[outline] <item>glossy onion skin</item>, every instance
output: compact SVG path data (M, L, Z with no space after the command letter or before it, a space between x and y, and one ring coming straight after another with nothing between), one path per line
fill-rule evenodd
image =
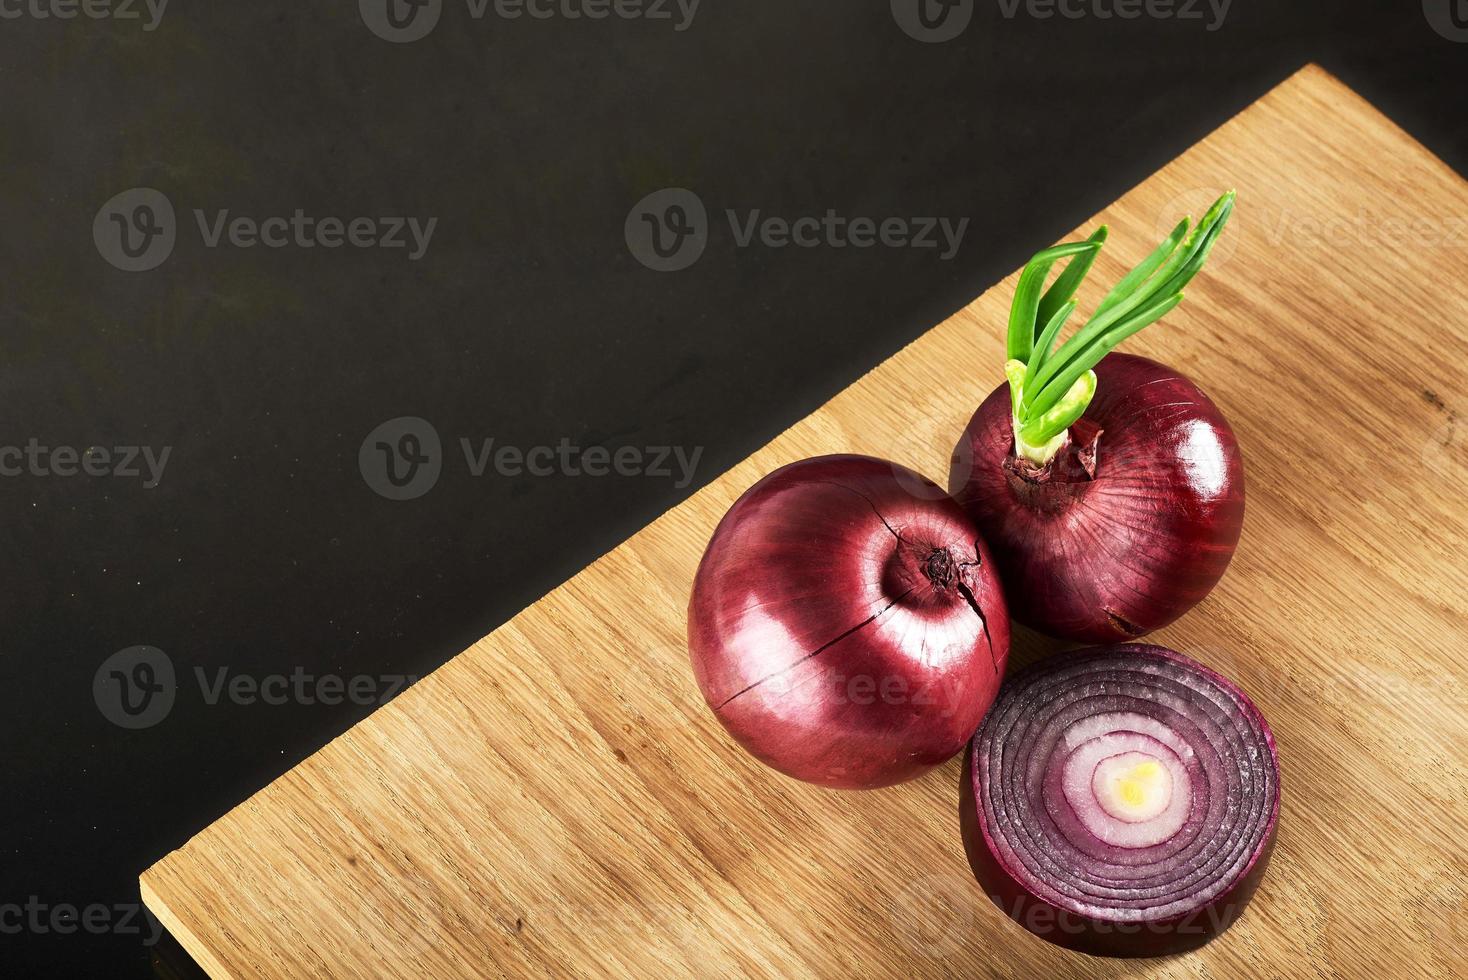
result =
M974 732L997 692L1007 660L1010 635L1008 615L990 556L965 513L936 484L897 464L862 456L827 456L791 464L770 474L745 493L722 519L698 568L689 609L689 644L695 676L707 703L731 735L759 760L795 778L827 787L862 789L892 785L918 776L957 754Z
M1134 957L1170 955L1198 948L1226 930L1242 913L1266 871L1276 837L1281 798L1278 760L1272 732L1252 701L1227 679L1182 655L1162 647L1134 644L1063 653L1017 674L1008 681L966 754L961 781L960 821L967 857L978 881L998 908L1028 930L1051 943L1092 955ZM1063 829L1066 803L1048 792L1047 777L1058 762L1066 724L1117 711L1140 714L1174 728L1197 755L1187 762L1199 781L1186 825L1171 839L1147 848L1123 849ZM1076 889L1096 905L1083 909Z
M1175 371L1146 358L1112 353L1097 365L1098 391L1082 422L1102 430L1096 446L1094 479L1088 479L1077 465L1059 466L1053 479L1038 483L1015 472L1008 386L997 388L977 410L954 452L949 489L974 520L995 555L1013 618L1042 632L1079 642L1126 642L1168 625L1204 598L1221 579L1235 551L1244 517L1244 470L1237 439L1219 409L1196 386ZM1069 449L1058 460L1070 463Z

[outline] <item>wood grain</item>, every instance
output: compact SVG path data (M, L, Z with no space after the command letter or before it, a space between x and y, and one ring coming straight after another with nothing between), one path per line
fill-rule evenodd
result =
M990 905L969 876L956 824L958 759L914 784L864 795L819 791L762 769L733 745L699 699L686 662L683 619L692 573L714 524L742 490L780 463L838 450L889 457L941 479L967 415L998 381L1011 276L744 462L217 822L141 876L145 902L214 977L579 975L844 976L1419 976L1461 971L1468 938L1465 626L1468 616L1464 487L1468 484L1468 339L1468 184L1333 78L1308 68L1103 212L1113 231L1085 297L1138 261L1184 210L1196 214L1223 188L1239 189L1239 213L1185 306L1129 345L1190 374L1230 415L1246 454L1249 514L1233 569L1203 606L1155 637L1235 677L1258 701L1278 735L1284 782L1284 814L1274 863L1254 904L1229 934L1196 954L1159 962L1090 960L1027 937ZM1016 664L1056 647L1020 630Z

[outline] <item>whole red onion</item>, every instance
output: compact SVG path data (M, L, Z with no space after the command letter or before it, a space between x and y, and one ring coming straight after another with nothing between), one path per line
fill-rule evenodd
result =
M1183 288L1199 272L1234 208L1232 191L1219 199L1195 228L1184 218L1165 242L1104 297L1086 324L1056 348L1062 326L1077 307L1074 296L1108 235L1104 226L1086 241L1056 246L1038 253L1021 274L1009 320L1007 389L996 389L976 411L954 453L948 487L992 546L1015 618L1044 632L1075 640L1098 642L1134 639L1171 622L1209 593L1228 566L1241 532L1244 502L1243 467L1237 441L1216 405L1179 373L1145 358L1110 354L1121 341L1159 319L1183 301ZM1044 295L1040 293L1052 265L1066 257L1071 261Z
M689 609L689 642L696 679L708 704L731 735L758 759L793 777L834 788L875 788L914 778L955 755L976 729L998 688L1007 661L1010 633L1005 603L987 551L971 520L936 485L898 464L861 456L826 456L787 465L765 477L743 495L719 523L698 569Z
M960 813L965 848L976 877L997 906L1031 932L1055 944L1095 955L1163 956L1199 947L1223 931L1242 913L1264 873L1273 847L1280 807L1280 779L1273 735L1258 709L1236 685L1183 655L1156 646L1126 645L1063 654L1038 663L1008 680L970 747L962 778Z
M1013 617L1048 634L1091 643L1133 639L1171 623L1206 596L1223 576L1239 541L1244 513L1244 474L1237 438L1213 402L1180 373L1146 358L1114 353L1096 366L1097 392L1083 419L1071 428L1072 442L1045 468L1030 466L1015 456L1009 393L998 387L974 414L955 453L949 489L973 519L993 551Z

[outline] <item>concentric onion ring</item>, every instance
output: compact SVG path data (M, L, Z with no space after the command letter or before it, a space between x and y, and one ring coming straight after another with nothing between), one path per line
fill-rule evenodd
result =
M1035 665L1008 680L970 746L962 783L961 819L968 858L981 885L1001 909L1034 934L1061 946L1102 956L1162 956L1199 947L1223 931L1241 914L1264 872L1273 845L1280 804L1280 779L1273 735L1258 709L1236 685L1185 656L1160 647L1132 644L1066 653Z

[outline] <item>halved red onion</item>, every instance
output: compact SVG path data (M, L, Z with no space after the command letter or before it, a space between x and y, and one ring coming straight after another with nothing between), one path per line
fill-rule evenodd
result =
M1008 679L970 746L962 780L961 819L966 852L977 879L997 906L1031 932L1059 946L1103 956L1156 956L1196 949L1226 929L1242 912L1262 877L1273 846L1280 805L1280 780L1273 734L1255 705L1231 681L1178 653L1160 647L1133 644L1061 653Z

